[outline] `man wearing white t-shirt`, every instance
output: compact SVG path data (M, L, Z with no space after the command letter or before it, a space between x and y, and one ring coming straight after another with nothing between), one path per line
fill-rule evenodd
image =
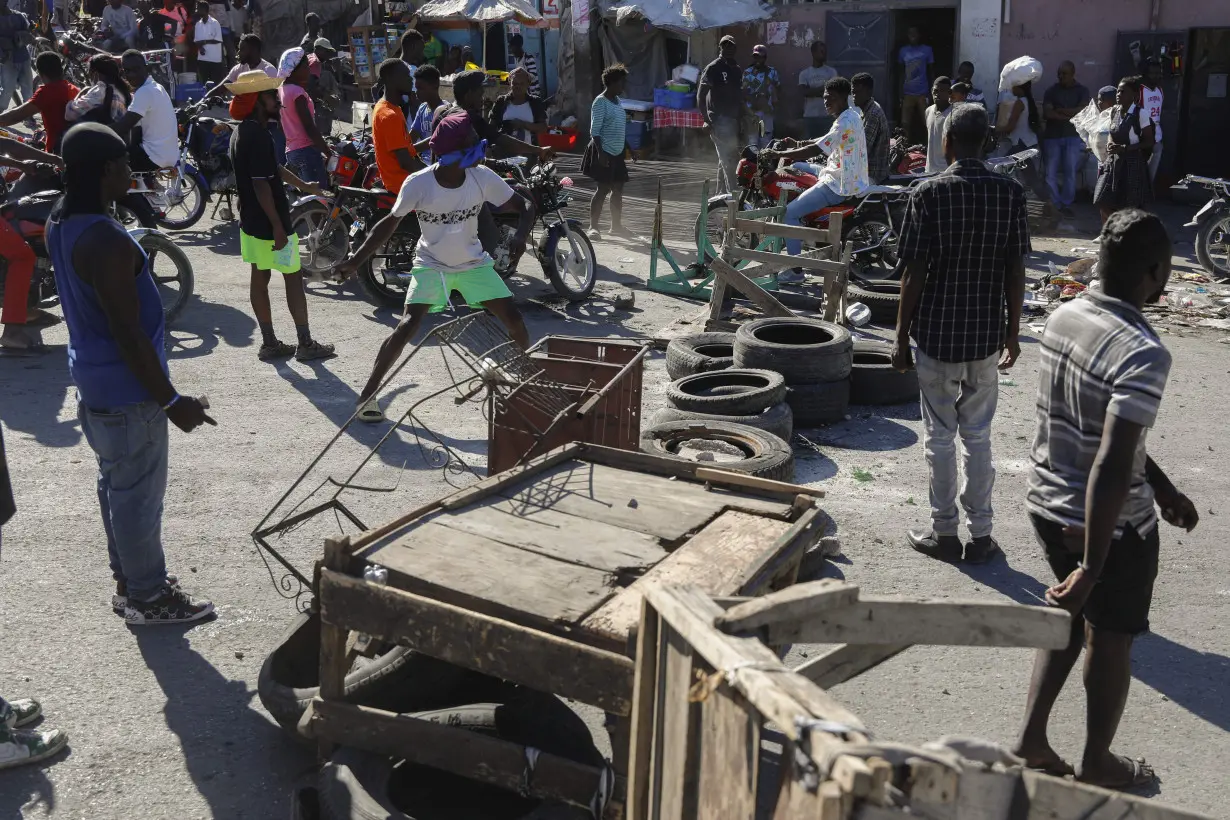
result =
M1149 58L1146 63L1144 79L1142 83L1140 104L1143 111L1154 124L1154 143L1148 164L1151 181L1155 179L1163 151L1163 136L1160 122L1164 103L1164 95L1161 88L1162 74L1161 61L1157 58Z
M210 14L210 5L204 0L197 3L197 17L193 31L193 43L197 50L197 62L198 74L202 82L220 83L226 74L223 61L222 44L222 27L220 21Z
M487 143L478 141L469 114L460 110L445 117L436 126L429 142L436 163L406 178L390 214L377 223L361 247L334 270L339 277L346 278L392 237L403 217L415 211L421 230L406 298L406 312L394 332L381 345L372 372L360 395L360 420L374 422L384 418L374 395L405 346L415 335L427 314L445 310L451 292L457 290L472 308L489 310L505 327L514 341L523 349L529 347L528 331L508 288L495 269L492 259L484 250L478 235L478 213L486 203L497 211L519 213L520 221L510 249L513 268L524 251L534 215L524 199L493 171L481 164Z
M123 72L134 92L126 114L112 128L126 140L130 132L137 128L141 131L140 141L130 141L130 167L135 172L146 172L174 166L179 158L178 128L173 104L165 89L150 76L144 55L135 49L123 53L121 65Z

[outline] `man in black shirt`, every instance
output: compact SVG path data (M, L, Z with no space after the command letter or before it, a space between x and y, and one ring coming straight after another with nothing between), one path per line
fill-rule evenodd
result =
M301 180L277 161L275 143L267 125L280 109L278 92L282 79L269 77L262 69L242 73L236 82L226 86L237 97L232 103L231 112L247 114L231 137L230 156L236 175L239 202L242 259L251 264L250 299L263 337L258 356L262 361L293 356L304 362L334 355L334 346L313 340L309 330L307 305L300 265L297 236L293 233L289 205L283 182L317 196L324 195L319 187ZM298 347L279 341L274 333L268 287L272 269L284 274L288 308L295 323L298 337Z
M735 58L736 42L734 36L726 35L719 40L720 56L703 69L698 90L697 101L716 148L719 164L718 193L733 193L737 190L736 171L740 151L739 140L739 124L743 109L742 86L742 72Z
M142 49L157 49L168 48L173 45L177 22L175 19L162 13L162 7L151 8L148 0L141 0L137 7L140 17L140 21L138 25L138 43Z

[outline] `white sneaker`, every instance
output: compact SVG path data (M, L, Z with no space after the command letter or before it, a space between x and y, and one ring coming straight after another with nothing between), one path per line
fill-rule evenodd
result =
M55 755L67 745L68 737L64 731L57 729L52 730L14 731L0 734L0 769L9 768L37 762Z
M781 271L777 275L777 282L790 284L803 283L808 279L803 272L796 269L789 269Z

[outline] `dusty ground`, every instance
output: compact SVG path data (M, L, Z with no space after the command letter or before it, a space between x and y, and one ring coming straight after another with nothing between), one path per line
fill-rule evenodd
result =
M171 567L191 589L216 601L221 618L190 630L172 627L130 631L108 610L110 583L94 491L94 459L80 432L65 364L63 327L45 334L56 350L40 359L0 357L0 408L20 510L4 534L0 616L0 687L7 696L34 695L44 700L48 724L69 730L72 750L51 764L0 773L0 817L268 818L286 816L292 784L311 771L311 757L284 737L258 705L255 689L259 664L290 621L294 605L278 593L248 533L349 414L378 342L394 319L360 299L353 288L316 288L309 300L316 336L338 344L339 358L313 365L260 363L234 225L207 225L179 237L196 266L196 297L173 327L172 375L180 391L209 394L219 426L173 437L165 535ZM1137 644L1134 682L1117 745L1123 752L1148 755L1161 776L1160 797L1185 807L1223 816L1230 720L1226 697L1230 560L1218 534L1230 485L1223 467L1222 409L1230 400L1230 348L1218 342L1226 333L1174 327L1165 336L1176 363L1150 453L1198 504L1204 521L1191 536L1166 530L1151 633ZM933 562L909 550L901 539L906 528L926 522L926 485L917 408L852 409L850 420L828 429L802 432L797 480L822 486L845 551L835 562L811 561L813 572L853 580L872 593L1036 601L1050 579L1022 509L1038 362L1029 346L1003 390L995 429L997 530L1007 560L970 570ZM1022 712L1031 659L1028 651L916 648L834 691L882 738L919 742L954 732L1011 742ZM694 305L640 289L649 269L643 244L601 242L603 293L587 304L566 308L554 299L531 261L515 286L534 334L650 336ZM428 468L408 435L375 470L379 487L399 483L396 504L405 508L448 490L439 472ZM477 409L445 402L428 407L423 418L473 463L482 464L486 429ZM1081 750L1083 694L1075 680L1061 700L1053 726L1055 747L1070 757ZM446 383L439 356L430 350L406 368L402 397L408 401ZM1089 241L1076 235L1036 241L1035 274ZM303 531L281 544L299 567L309 567L320 533ZM659 407L665 375L660 353L647 364L645 410ZM615 310L611 282L635 285L635 308ZM353 461L368 439L362 432L339 443L339 462ZM686 234L694 211L682 206L670 213L675 235ZM285 338L294 335L284 308L275 304L275 320ZM647 209L638 206L632 225L648 233ZM1177 262L1191 255L1191 244L1182 244Z

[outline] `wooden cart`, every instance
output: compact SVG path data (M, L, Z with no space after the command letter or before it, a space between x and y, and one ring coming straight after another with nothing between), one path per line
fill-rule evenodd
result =
M646 589L686 581L716 595L755 594L794 583L802 553L820 539L823 518L815 490L642 454L574 443L428 505L375 531L327 542L318 584L322 626L320 694L301 727L321 742L323 753L334 743L385 753L540 797L596 809L596 816L622 817L634 669L631 653ZM349 631L376 636L464 667L602 708L610 715L615 770L601 770L546 753L530 757L516 744L450 727L341 702ZM363 568L370 563L388 568L387 586L363 581Z

